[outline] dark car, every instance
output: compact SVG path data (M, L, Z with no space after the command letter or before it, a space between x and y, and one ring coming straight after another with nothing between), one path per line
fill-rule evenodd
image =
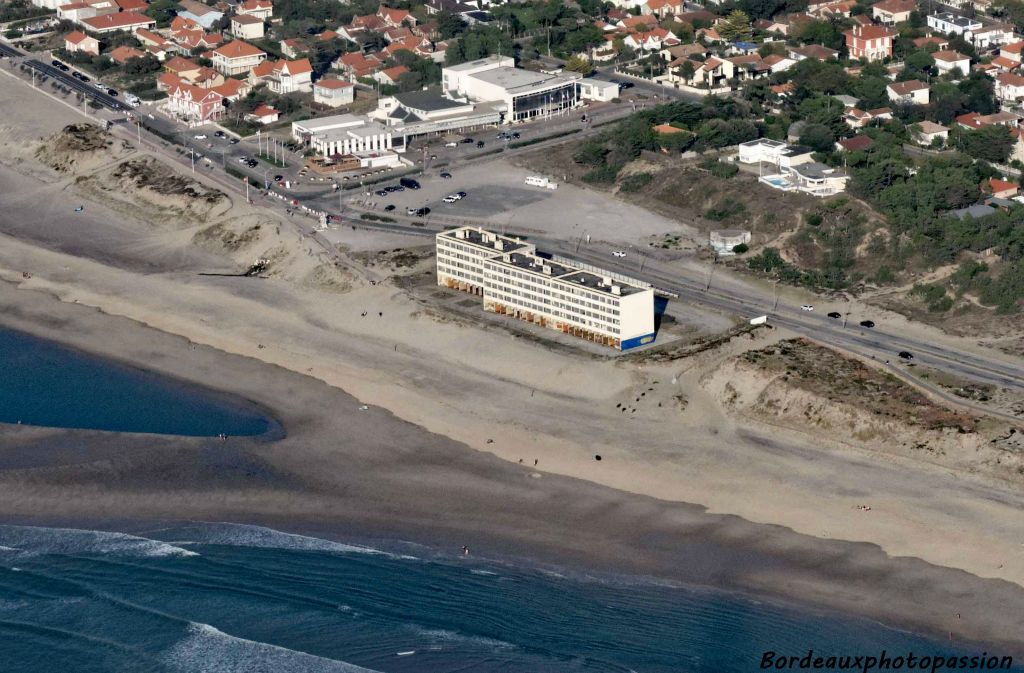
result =
M76 70L72 72L72 76L77 79L79 79L83 76L82 73Z
M416 209L415 214L418 217L423 217L430 213L430 209L427 207Z
M118 96L118 92L114 89L107 89L107 94L114 97Z
M510 136L511 139L518 139L521 137L519 132L512 132Z
M224 131L218 130L214 132L214 136L217 137L224 137L225 135Z
M275 175L274 177L274 181L277 182L283 181L284 177L285 176L281 175Z
M451 179L453 175L449 172L445 171L440 173L439 176L444 179Z
M389 191L385 190L386 189L376 190L375 194L382 197L389 195Z
M466 144L471 144L475 142L473 138L471 138L467 137L467 138L462 139L461 143Z
M69 72L70 70L69 66L62 64L58 66L61 71L64 72Z
M415 180L411 178L400 178L400 184L401 186L409 189L416 190L420 189L420 184Z
M477 141L476 143L476 147L481 148L485 146L485 145L484 141Z
M247 163L248 166L252 168L256 167L259 163L258 161L254 159L250 159Z
M839 319L843 316L838 312L829 312L826 316L832 319Z
M390 204L386 206L385 205L384 211L389 212L394 211L396 207L394 204Z
M60 61L55 59L56 60L52 60L51 63L54 66L59 67L63 64Z
M621 90L623 90L632 88L636 85L635 84L631 82L623 82L619 84L620 91Z
M869 320L864 320L859 323L861 327L870 328L871 328L875 327L875 323L873 321Z
M239 139L235 138L231 138L228 143L233 145L239 143Z
M467 195L467 193L463 191L460 191L456 193L457 196L461 198L465 198Z
M908 361L914 359L913 354L907 351L902 351L897 354L900 358Z

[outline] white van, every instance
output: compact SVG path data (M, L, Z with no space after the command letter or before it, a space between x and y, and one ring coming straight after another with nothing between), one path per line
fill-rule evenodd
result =
M528 176L525 180L525 184L532 186L542 187L553 190L558 188L558 184L546 177L540 176Z
M449 148L456 148L458 147L458 143L454 141L450 141L445 143L444 147Z

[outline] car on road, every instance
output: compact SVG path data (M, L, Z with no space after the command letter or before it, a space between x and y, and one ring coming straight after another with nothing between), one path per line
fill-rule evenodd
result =
M873 328L875 327L875 323L873 321L869 320L864 320L859 323L861 327L869 328Z
M452 178L452 174L450 172L444 171L439 174L439 176L443 179L450 179Z
M467 138L463 138L460 142L464 144L471 144L475 142L473 138L469 137L465 137Z
M618 258L622 258L626 257L626 255L625 251L613 251L612 254L613 256Z
M385 205L384 211L389 212L394 211L396 207L394 204L390 204L386 206Z
M449 148L457 148L459 143L454 141L449 141L444 144L444 147Z
M485 145L484 141L477 141L476 143L476 147L479 148L481 148L485 146Z
M194 134L194 139L199 140L203 140L207 139L208 136L205 134L196 134L195 136Z
M835 311L827 313L827 317L833 319L839 319L843 316L838 312L833 312Z
M805 304L801 306L801 310L810 312L814 310L813 306L808 304Z
M914 355L907 351L901 351L897 354L901 359L909 361L914 359Z

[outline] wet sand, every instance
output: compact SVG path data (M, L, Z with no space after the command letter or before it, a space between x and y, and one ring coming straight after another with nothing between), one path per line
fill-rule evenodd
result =
M455 551L465 544L486 557L516 557L598 571L633 573L753 593L879 619L887 624L994 644L1017 645L1024 625L1024 589L1002 580L986 580L911 558L890 558L874 545L817 539L780 527L754 524L737 517L707 514L702 507L656 500L516 465L428 432L375 407L360 412L360 401L315 379L243 357L223 353L134 323L3 284L0 289L1 324L204 386L216 380L217 388L259 403L283 424L287 437L272 442L262 438L194 439L3 426L0 466L0 511L4 520L40 524L59 522L92 526L116 519L121 529L165 519L245 522L344 539L359 535L409 540ZM914 596L914 600L892 601L895 596Z

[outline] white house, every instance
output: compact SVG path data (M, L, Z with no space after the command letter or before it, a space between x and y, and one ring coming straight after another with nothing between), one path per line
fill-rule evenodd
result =
M231 17L231 33L235 38L252 40L264 38L264 20L253 15L248 15L243 14Z
M928 84L919 80L907 80L909 81L895 82L887 85L887 93L890 100L899 104L928 105L930 97Z
M264 61L260 63L251 70L249 79L251 84L256 85L262 83L267 84L271 91L281 94L297 92L310 92L312 88L312 67L308 58L303 58L292 61L282 60L272 62Z
M970 36L973 32L982 28L983 24L979 21L949 12L930 14L927 18L927 24L930 29L939 33L946 34L954 34L963 36L969 40Z
M936 138L940 139L944 145L948 138L949 128L930 121L925 120L912 126L911 128L920 144L929 145L933 144Z
M872 10L872 17L880 23L887 25L892 25L908 21L911 13L917 8L917 4L915 0L882 0L871 6Z
M958 52L950 50L935 51L932 55L935 61L935 66L938 71L943 74L951 72L955 69L959 69L962 74L967 75L970 71L970 58L967 56Z
M266 59L267 55L264 51L244 41L236 40L219 47L212 51L211 59L216 70L227 76L245 74Z
M793 166L812 161L812 149L804 147L792 146L780 141L764 138L745 142L738 145L738 162L752 164L764 162L772 164L782 169L787 169Z
M1009 102L1018 101L1024 98L1024 76L1014 73L1001 73L995 79L995 92L997 97L1004 102Z
M354 100L355 86L351 83L337 79L330 79L326 78L320 80L313 84L313 94L314 102L335 108L352 103Z

